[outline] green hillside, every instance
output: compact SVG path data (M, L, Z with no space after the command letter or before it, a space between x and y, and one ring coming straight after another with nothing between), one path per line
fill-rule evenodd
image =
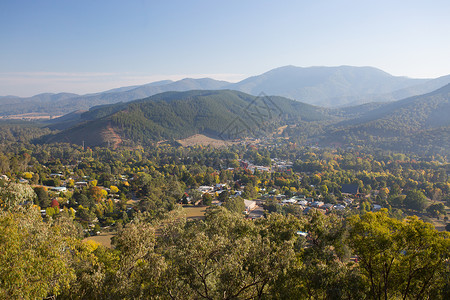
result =
M74 126L48 138L47 142L61 141L92 146L103 145L125 145L150 144L164 140L183 139L200 133L214 138L229 140L246 137L254 137L263 138L271 135L280 126L289 125L282 134L302 144L306 143L327 146L360 146L407 152L448 154L449 145L450 111L450 84L431 93L389 103L375 103L339 109L326 109L276 96L264 96L256 97L240 92L228 90L199 90L183 92L166 92L133 102L95 107L79 116L78 125ZM58 128L58 124L52 124L52 128ZM63 124L73 124L67 121Z
M394 102L384 105L374 110L369 111L360 117L350 121L343 122L343 124L363 126L367 128L373 127L381 129L408 132L423 129L427 129L450 125L450 94L450 84L433 92L423 95L417 96Z
M197 91L183 92L166 92L144 99L131 102L97 107L81 115L82 119L89 121L61 132L57 135L50 137L49 141L66 141L79 144L83 142L91 146L113 143L121 142L144 144L169 139L177 139L184 138L200 133L223 139L231 139L249 136L261 136L274 130L278 126L289 122L294 123L316 121L322 121L335 118L329 115L327 110L281 97L270 97L264 96L256 97L240 92L228 90L212 91Z
M322 140L325 145L330 143L373 146L393 150L412 152L433 152L447 154L450 146L449 142L450 114L450 84L433 92L382 105L377 108L368 111L353 119L346 120L328 127Z

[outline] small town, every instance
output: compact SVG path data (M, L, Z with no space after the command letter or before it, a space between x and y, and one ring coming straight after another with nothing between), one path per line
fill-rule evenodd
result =
M17 0L0 2L0 274L0 299L85 300L298 300L331 300L450 299L450 38L450 1L329 1L221 1L83 0L47 1Z

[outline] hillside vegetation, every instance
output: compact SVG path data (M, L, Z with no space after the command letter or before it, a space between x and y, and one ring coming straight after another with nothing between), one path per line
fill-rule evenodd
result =
M226 139L232 139L250 136L258 137L268 132L273 132L278 125L288 122L295 123L318 121L325 121L332 118L325 109L279 97L255 97L244 93L227 90L220 91L204 91L170 92L159 94L151 97L126 104L120 103L115 105L101 106L83 114L82 118L87 121L82 124L66 130L55 136L48 141L64 141L80 144L83 140L90 145L99 145L109 143L102 134L107 126L111 126L124 139L134 143L143 144L168 139L181 139L200 133L215 137Z
M450 84L431 93L402 100L382 105L377 108L364 112L360 112L358 117L341 122L328 127L322 141L323 145L333 143L373 146L385 149L410 152L433 152L447 155L450 144L449 139L450 117Z
M414 152L424 154L436 153L446 156L450 147L449 138L450 118L450 84L431 93L388 103L373 103L338 109L326 109L280 97L262 95L257 97L237 91L225 90L174 92L166 92L133 102L99 106L87 112L74 113L52 121L51 129L66 129L56 135L48 136L46 142L61 141L92 146L105 145L141 145L155 143L159 141L183 139L198 134L229 141L246 137L260 138L283 137L299 144L315 144L327 146L364 146L405 152ZM284 126L278 134L276 128Z

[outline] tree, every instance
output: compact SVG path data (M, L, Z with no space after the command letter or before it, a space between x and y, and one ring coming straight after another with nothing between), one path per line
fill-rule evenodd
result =
M23 178L28 180L32 179L33 175L33 174L29 172L25 172L22 174Z
M74 180L70 178L70 179L67 180L67 187L69 188L73 188L75 186L75 182Z
M230 193L226 190L222 191L219 195L218 200L221 202L225 202L229 199L230 195Z
M412 190L408 192L404 201L405 206L410 209L419 211L423 211L425 208L427 204L427 200L425 196L421 191L417 190Z
M110 192L113 194L115 194L119 192L119 190L117 186L111 185L110 188Z
M211 205L213 197L212 199L212 196L208 193L204 193L202 196L202 204L207 206Z
M269 232L273 229L276 233L283 229L274 222L264 219L261 223L249 222L238 215L229 212L220 207L207 212L204 220L186 224L182 223L177 226L166 227L162 234L161 238L164 243L163 254L170 263L165 277L167 281L164 287L171 298L186 299L262 299L270 293L270 288L295 257L292 248L293 240L280 239L278 235L276 240ZM289 227L289 234L282 237L295 237L295 229Z
M389 195L388 202L389 204L395 207L399 207L403 206L404 201L405 197L404 195L400 195L394 196L396 195L391 195L390 197Z
M113 242L116 248L119 252L119 259L118 268L114 275L116 284L113 288L115 296L118 298L126 299L146 297L161 295L162 286L164 283L159 279L165 271L166 265L163 257L154 251L155 244L155 230L151 224L145 220L145 215L138 215L134 220L119 230Z
M243 213L245 210L245 205L244 200L240 197L233 197L226 201L223 205L225 208L232 212L239 213Z
M89 194L90 198L91 198L96 202L100 202L104 197L105 196L103 191L104 191L103 189L97 186L91 186L89 189Z
M11 210L17 207L18 205L27 203L32 204L36 196L36 195L32 188L28 185L17 183L11 182L4 184L2 187L0 184L0 207L4 210Z
M258 194L256 188L253 184L254 183L248 182L244 188L244 190L242 196L245 198L252 199L256 197L257 197Z
M312 210L307 217L298 222L296 226L297 230L305 232L308 236L299 236L295 244L295 249L298 253L299 261L291 267L275 288L277 294L276 298L293 299L324 299L363 298L365 292L359 272L352 267L347 265L350 255L350 251L345 241L347 234L347 228L340 218L335 215L325 215L317 210Z
M450 235L445 232L440 233L434 229L433 225L425 223L414 216L401 221L387 217L387 212L385 210L375 213L368 213L350 218L349 244L354 252L358 257L359 265L369 287L369 296L374 299L409 298L428 298L433 289L442 285L441 276L445 269L446 261L450 255Z
M264 209L268 211L269 213L278 212L276 213L281 213L282 209L280 204L279 203L276 199L269 199L265 201L263 205L264 205Z
M74 279L74 271L69 265L70 251L66 251L70 246L68 238L61 235L56 227L51 227L49 223L44 223L39 211L34 207L0 214L0 269L0 299L41 299L50 295L56 295L69 286L70 282Z
M434 217L438 217L441 215L446 215L446 212L444 204L440 203L436 203L438 204L433 204L428 207L427 207L426 211L432 216Z
M85 194L78 191L75 191L72 197L75 202L74 204L72 200L73 205L77 205L75 207L79 205L81 205L85 207L90 207L94 206L95 202L94 199L90 198L90 197L88 198Z
M37 203L42 209L49 207L51 204L51 199L49 198L47 190L43 187L35 187L34 190L37 196Z
M86 208L81 205L79 205L76 211L76 217L77 217L82 221L90 223L91 222L96 218L95 213L94 215L93 211L88 208Z
M381 198L382 199L386 199L389 194L389 189L385 187L384 188L380 188L379 191L379 195Z
M328 189L327 185L324 184L320 186L320 191L322 196L327 196L328 194Z

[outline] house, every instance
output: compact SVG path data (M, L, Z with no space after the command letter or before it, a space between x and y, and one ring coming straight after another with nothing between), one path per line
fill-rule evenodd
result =
M240 161L240 166L245 169L247 169L249 164L248 162L244 161Z
M329 203L327 203L323 205L322 208L325 209L331 209L333 206L333 204Z
M341 193L345 194L356 195L359 193L359 189L358 185L354 184L343 184L341 188Z
M344 210L345 208L345 206L341 204L337 204L339 205L335 205L332 207L336 210Z
M324 202L320 201L314 201L313 203L312 201L310 205L315 208L318 208L323 206L324 204Z
M308 206L309 204L309 202L305 200L301 200L296 203L303 206Z
M234 194L229 197L237 197L242 195L242 191L235 191L235 194Z
M257 169L260 172L270 172L270 168L269 167L261 166L256 166L252 165L248 167L253 173L255 173Z
M349 198L345 198L344 201L345 204L348 205L352 204L353 200L354 199Z
M282 194L279 194L274 197L279 200L286 198L286 195Z
M221 190L225 188L226 188L226 184L223 184L219 183L215 185L215 189L217 190Z
M212 186L199 186L198 190L203 193L213 193L214 189L214 187Z
M256 208L256 202L251 200L248 200L244 199L245 208L247 213Z
M297 203L297 200L293 199L295 198L291 198L289 199L283 200L282 203L285 204L293 204Z
M67 188L65 187L51 187L49 188L53 191L60 192L67 192Z

